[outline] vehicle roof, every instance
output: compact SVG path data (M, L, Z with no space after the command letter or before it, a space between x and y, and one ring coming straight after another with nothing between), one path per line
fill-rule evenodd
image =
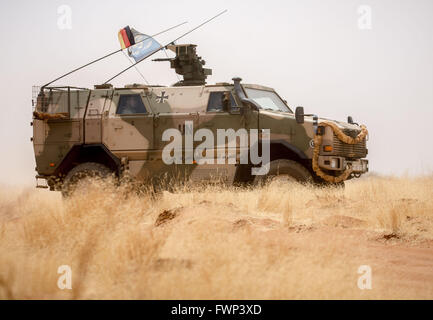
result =
M105 86L95 85L94 89L87 88L69 87L74 90L107 90L138 89L144 89L159 88L176 89L180 90L184 88L200 88L204 87L205 88L228 87L233 87L233 84L222 82L224 83L219 83L206 85L202 86L169 86L157 85L137 84L137 83L125 85L124 87L119 87ZM261 85L255 84L242 84L243 87L246 88L256 89L270 91L275 91L273 88ZM44 89L51 90L49 89L58 90L67 90L68 86L57 86L53 87L47 87Z
M138 84L134 84L126 85L122 88L123 87L117 87L113 89L122 89L143 88L166 88L175 89L199 87L211 88L216 87L233 87L233 84L223 82L221 83L212 84L201 86L168 86L154 85ZM242 84L243 87L246 88L256 89L270 91L275 91L273 88L261 85L255 84Z

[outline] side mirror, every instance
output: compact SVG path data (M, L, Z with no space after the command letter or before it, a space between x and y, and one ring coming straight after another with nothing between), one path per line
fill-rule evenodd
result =
M352 116L348 116L347 121L349 124L353 124L354 123L353 120Z
M304 108L301 106L297 106L295 112L295 118L297 123L299 124L303 124L304 122Z

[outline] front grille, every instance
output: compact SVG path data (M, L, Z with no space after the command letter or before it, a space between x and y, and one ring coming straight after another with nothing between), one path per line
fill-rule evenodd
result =
M337 156L343 156L349 158L363 158L367 156L366 140L365 138L359 143L353 145L344 143L338 139L334 133L333 140L333 153ZM342 130L345 134L354 138L358 135L360 131L347 129Z

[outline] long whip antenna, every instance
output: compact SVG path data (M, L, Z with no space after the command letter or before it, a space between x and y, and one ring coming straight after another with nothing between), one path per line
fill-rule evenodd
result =
M107 81L103 83L106 84L110 81L122 74L136 65L154 54L163 48L165 48L169 45L173 43L192 32L199 28L205 24L213 20L228 11L226 9L218 14L202 23L194 28L185 33L174 40L171 41L165 45L162 45L158 48L151 52L135 63L127 68L123 70L114 76L107 80Z
M55 82L71 74L88 66L92 64L102 60L117 53L122 51L124 49L120 49L115 51L114 51L104 56L90 62L67 73L61 76L42 86L42 88L46 87ZM186 21L184 22L164 30L146 38L139 41L134 44L136 44L140 43L150 38L152 38L161 34L167 32L171 30L187 23Z
M148 86L149 84L149 83L142 73L140 71L136 65L135 68L136 70L146 83ZM130 60L130 59L127 54L123 51L123 53L125 57L129 62L131 64L135 63L134 62Z

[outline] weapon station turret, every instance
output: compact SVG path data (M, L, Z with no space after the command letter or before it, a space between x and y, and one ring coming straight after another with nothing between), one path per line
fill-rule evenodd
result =
M183 80L176 83L174 86L197 86L206 84L206 79L208 75L212 75L212 69L203 68L205 61L201 57L197 55L196 50L197 45L191 44L182 44L180 45L168 45L167 48L172 51L176 53L176 58L169 58L155 59L152 61L170 61L170 65L173 70L174 68L176 73L183 76Z

